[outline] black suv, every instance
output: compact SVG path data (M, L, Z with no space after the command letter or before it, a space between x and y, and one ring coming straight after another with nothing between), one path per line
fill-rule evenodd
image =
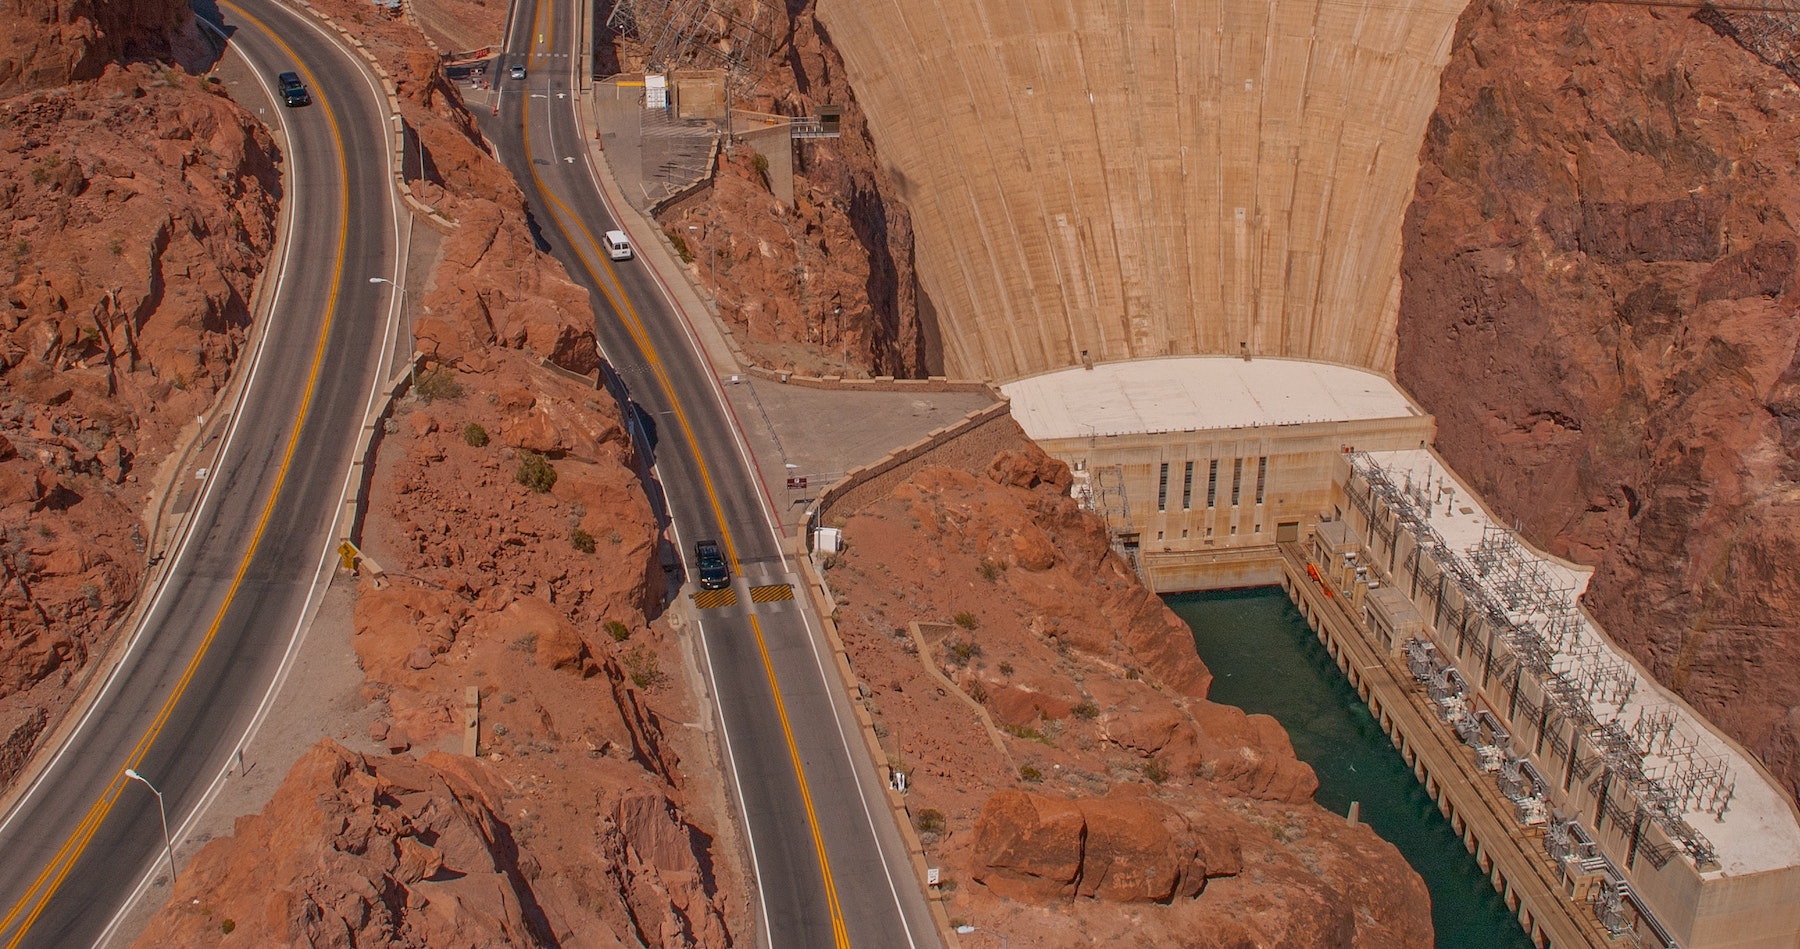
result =
M311 101L307 88L296 72L283 72L278 75L277 79L280 93L287 107L294 107L308 105Z
M722 551L717 542L713 540L701 540L696 543L695 548L699 585L705 589L712 590L726 588L730 583L730 571Z

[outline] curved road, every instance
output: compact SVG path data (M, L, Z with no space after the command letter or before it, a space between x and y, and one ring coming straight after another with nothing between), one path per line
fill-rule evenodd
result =
M760 944L775 947L909 947L939 945L936 933L835 673L828 670L805 599L779 599L782 585L800 586L715 378L681 316L646 267L638 261L610 261L597 247L597 236L616 226L597 186L576 110L579 106L577 4L550 0L516 0L504 54L491 72L500 95L495 116L482 116L487 133L526 191L542 240L592 296L603 354L620 377L634 381L633 400L638 406L685 564L692 566L692 541L703 536L721 540L733 564L736 604L694 610L721 722L735 798L742 809L760 898ZM515 63L529 68L526 80L501 79Z
M253 721L296 635L316 583L328 575L332 537L351 453L387 338L389 298L368 276L393 276L394 226L384 157L389 152L378 95L361 68L309 21L269 0L245 0L219 8L227 34L266 84L281 70L301 71L315 95L311 107L281 110L287 133L289 231L282 274L257 351L236 368L248 374L245 393L195 508L123 661L51 764L0 823L0 947L89 947L107 930L117 910L147 876L167 876L157 802L148 789L122 775L133 767L164 793L174 832L207 794Z

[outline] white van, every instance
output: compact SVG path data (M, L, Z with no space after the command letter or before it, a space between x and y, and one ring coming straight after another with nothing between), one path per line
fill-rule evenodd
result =
M610 259L615 260L627 260L633 258L633 250L626 233L620 230L609 230L604 233L602 242Z

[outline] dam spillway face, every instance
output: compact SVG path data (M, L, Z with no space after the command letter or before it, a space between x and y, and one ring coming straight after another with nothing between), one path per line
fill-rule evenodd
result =
M881 154L912 208L919 280L939 316L950 375L1010 379L1082 363L1185 354L1290 356L1392 372L1403 216L1413 191L1419 149L1464 0L1377 3L1352 0L1184 0L1174 3L1008 0L821 0L818 12L843 58Z

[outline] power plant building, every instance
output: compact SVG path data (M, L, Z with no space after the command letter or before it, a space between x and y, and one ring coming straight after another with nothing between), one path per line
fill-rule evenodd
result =
M1616 648L1578 606L1588 571L1533 551L1500 524L1430 449L1433 420L1385 377L1366 370L1305 360L1187 356L1076 366L1005 383L1014 416L1032 439L1076 470L1076 492L1107 521L1116 546L1155 588L1168 591L1282 582L1539 945L1683 949L1787 949L1800 944L1800 819L1786 794L1757 762Z

